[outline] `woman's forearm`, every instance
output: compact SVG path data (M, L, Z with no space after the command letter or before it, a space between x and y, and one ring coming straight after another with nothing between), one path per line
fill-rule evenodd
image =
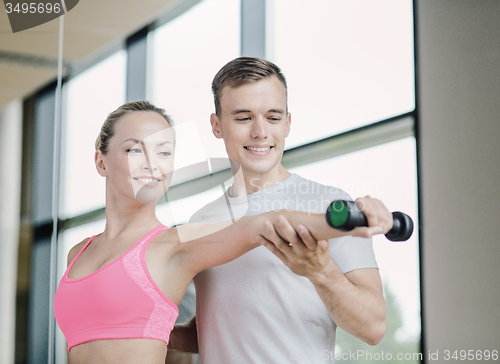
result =
M316 240L325 240L350 235L359 237L368 238L376 234L387 233L393 226L393 220L392 215L380 200L367 196L356 200L357 205L363 207L362 211L366 218L368 226L358 227L346 232L341 231L331 227L327 221L326 212L320 214L287 210L275 211L270 211L262 216L271 223L276 226L278 216L281 215L287 219L296 230L298 225L304 225Z
M282 210L278 211L271 211L262 215L263 218L273 224L276 223L278 216L282 215L284 217L296 228L299 224L305 226L316 240L327 240L344 236L350 234L347 232L343 232L339 230L332 228L327 222L325 214L310 213L298 211ZM259 228L259 234L263 229L263 224Z

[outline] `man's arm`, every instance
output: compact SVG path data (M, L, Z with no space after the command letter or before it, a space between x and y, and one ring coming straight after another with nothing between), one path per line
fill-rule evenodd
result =
M327 268L315 278L310 279L332 318L336 324L347 332L372 345L378 344L386 332L386 306L383 294L382 284L379 273L377 268L365 269L360 269L349 272L344 275L330 258L331 266Z
M377 344L382 338L386 330L386 308L381 280L377 269L360 269L343 274L331 259L328 249L329 245L327 241L323 240L317 241L304 226L299 224L294 226L287 220L282 217L273 226L267 224L265 235L261 242L288 266L294 273L307 277L313 284L334 322L341 328L371 345ZM377 224L377 221L369 221L374 216L369 210L367 216L369 224Z
M168 349L177 351L194 353L198 353L197 329L196 322L196 315L188 323L184 324L177 324L171 332L169 340Z
M367 216L369 227L360 227L348 232L342 232L331 227L327 222L324 214L312 214L304 212L283 210L279 211L269 211L260 215L242 217L234 223L227 222L219 224L188 224L177 227L181 240L185 243L178 245L179 264L187 269L192 270L193 275L203 270L232 260L258 245L257 236L267 236L271 229L276 234L269 220L274 221L278 218L281 222L276 228L284 227L285 220L289 226L288 230L296 236L292 247L282 241L274 245L270 243L265 245L279 257L297 274L303 275L309 278L327 306L332 317L342 328L341 318L335 317L337 306L341 303L334 294L350 295L363 300L371 298L368 294L370 290L364 288L369 284L356 286L347 283L344 276L330 259L328 252L328 243L319 239L327 239L350 235L362 237L370 237L375 234L386 233L392 228L392 216L380 200L363 197L364 212ZM310 233L310 240L300 240L292 225L297 226L304 223ZM370 305L376 301L365 304L367 310L366 315L373 321L372 316L377 312ZM333 295L324 293L329 291L329 278L337 286ZM360 326L367 324L364 315L357 315ZM342 301L344 306L349 306L353 297L348 297L346 301ZM314 246L309 247L304 244L309 241L314 242ZM385 303L384 305L383 320L385 325ZM344 279L344 284L339 285L340 278ZM366 327L363 332L371 329ZM369 338L368 342L376 341ZM353 331L347 328L348 333Z

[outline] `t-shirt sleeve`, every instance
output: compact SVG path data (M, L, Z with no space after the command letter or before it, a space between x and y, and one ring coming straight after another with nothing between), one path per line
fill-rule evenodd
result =
M378 268L373 250L372 239L361 238L357 237L346 236L344 237L330 240L330 245L329 250L331 258L338 267L344 273L358 269L369 268Z
M372 239L348 236L330 240L329 252L332 259L342 272L345 273L358 269L371 268L378 268L373 248ZM338 199L353 200L345 191L339 190L337 194L331 196L332 200Z

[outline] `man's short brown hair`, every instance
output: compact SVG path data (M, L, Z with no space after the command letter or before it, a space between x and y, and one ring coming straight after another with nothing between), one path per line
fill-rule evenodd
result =
M285 92L287 93L287 86L285 78L280 68L271 62L255 57L240 57L231 61L221 68L214 78L212 84L212 92L214 96L215 110L217 115L221 116L221 109L220 100L222 91L225 86L229 86L231 88L236 88L245 84L258 81L268 77L275 76L280 80L285 88Z

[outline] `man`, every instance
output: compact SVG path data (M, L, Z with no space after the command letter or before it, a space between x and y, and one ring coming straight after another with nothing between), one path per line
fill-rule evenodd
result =
M381 282L370 239L346 237L327 242L314 240L307 230L299 226L293 227L283 218L276 229L269 227L267 236L261 239L262 246L227 264L206 270L195 277L196 297L196 318L188 326L176 328L171 337L171 349L196 350L196 328L198 333L198 341L201 363L282 363L309 359L314 362L332 361L334 349L336 325L373 346L380 341L386 330L385 313L386 309ZM317 213L324 212L331 201L337 199L349 199L346 193L336 188L321 185L290 173L280 164L291 123L291 117L287 107L287 91L285 78L277 66L264 60L250 57L240 57L226 64L215 77L212 84L216 113L211 115L212 130L216 137L223 139L233 168L234 181L227 193L195 213L189 222L213 222L229 220L235 216L259 214L272 209L293 209ZM383 226L386 232L392 225L392 221L378 221L377 202L368 197L360 201L367 205L369 226Z

